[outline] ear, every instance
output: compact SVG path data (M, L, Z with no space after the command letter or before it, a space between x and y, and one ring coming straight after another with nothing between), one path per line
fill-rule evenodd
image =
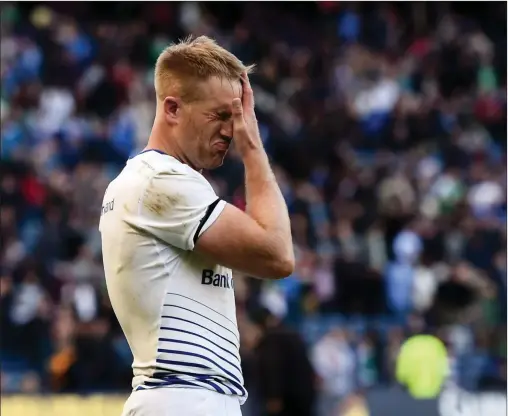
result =
M166 121L170 124L177 124L179 119L180 114L181 104L179 100L174 97L170 96L165 98L163 104L164 114Z

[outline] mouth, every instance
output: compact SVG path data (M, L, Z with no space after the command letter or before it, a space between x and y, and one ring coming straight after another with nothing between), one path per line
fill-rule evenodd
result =
M224 151L228 150L231 143L231 139L222 139L215 143L215 146Z

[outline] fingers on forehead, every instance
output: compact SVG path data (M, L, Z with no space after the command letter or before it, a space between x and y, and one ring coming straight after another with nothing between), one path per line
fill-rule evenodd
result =
M253 95L253 91L251 87L250 83L242 83L242 95L248 96L252 96Z
M247 73L245 72L243 72L241 76L242 86L243 84L244 88L246 87L250 88L250 81Z

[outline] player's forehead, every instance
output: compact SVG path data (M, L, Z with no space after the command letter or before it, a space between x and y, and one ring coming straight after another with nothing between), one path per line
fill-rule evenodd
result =
M242 87L240 81L230 80L223 78L213 77L202 83L201 89L203 101L208 105L216 107L227 107L231 105L234 98L241 98L242 94Z

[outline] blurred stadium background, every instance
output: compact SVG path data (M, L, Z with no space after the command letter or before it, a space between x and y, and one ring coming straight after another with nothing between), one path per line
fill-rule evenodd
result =
M439 415L437 402L412 400L394 381L394 363L400 344L409 336L431 328L447 345L451 372L449 382L472 392L506 390L506 2L353 3L324 1L303 3L86 2L8 3L1 4L1 288L1 373L2 415L118 415L130 389L131 355L114 316L105 291L97 226L103 192L129 156L145 146L154 116L153 65L159 52L169 43L190 33L211 35L246 63L258 62L258 70L252 77L261 132L291 213L298 263L293 277L277 282L260 281L236 274L237 310L243 341L243 365L251 397L243 410L246 416L287 415L274 400L287 407L301 400L314 401L318 415ZM221 169L207 174L220 196L243 207L242 164L233 153Z

